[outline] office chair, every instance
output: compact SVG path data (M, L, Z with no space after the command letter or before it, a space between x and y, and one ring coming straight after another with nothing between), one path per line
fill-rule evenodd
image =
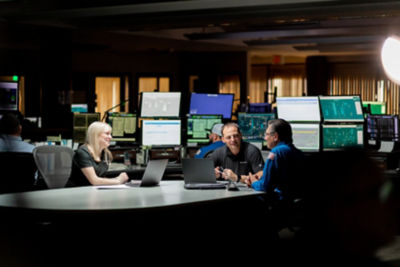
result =
M70 175L72 167L73 150L71 148L63 146L38 146L33 151L33 156L40 174L43 178L48 188L60 188L65 187Z
M0 152L0 166L1 170L0 189L0 193L10 193L27 191L34 190L35 177L35 173L37 169L32 153L14 152Z

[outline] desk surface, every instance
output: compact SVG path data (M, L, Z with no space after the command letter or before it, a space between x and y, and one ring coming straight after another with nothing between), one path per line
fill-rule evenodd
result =
M183 186L183 181L161 181L160 186L144 188L142 187L123 189L99 189L93 186L45 190L20 193L6 194L0 195L0 208L21 208L34 210L51 211L106 211L129 210L134 210L150 208L157 208L203 202L216 201L233 198L261 195L265 193L251 190L235 191L229 191L225 189L215 190L186 190Z

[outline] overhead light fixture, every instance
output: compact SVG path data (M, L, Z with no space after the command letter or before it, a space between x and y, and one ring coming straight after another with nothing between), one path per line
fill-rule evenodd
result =
M400 38L397 36L389 36L384 42L381 51L381 59L384 70L389 79L398 84L400 84Z

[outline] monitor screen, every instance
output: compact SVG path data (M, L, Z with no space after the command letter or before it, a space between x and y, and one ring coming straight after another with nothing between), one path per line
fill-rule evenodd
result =
M77 143L84 143L85 141L87 129L91 123L96 121L100 121L100 113L74 113L73 120L73 141Z
M251 113L270 113L271 111L271 104L269 103L249 103L248 108L248 112Z
M320 112L319 101L318 97L277 97L277 112L278 118L284 119L290 122L320 122L321 120Z
M264 138L265 132L268 126L268 121L276 118L275 113L238 113L238 124L244 140L250 142L263 142Z
M179 117L180 109L181 92L143 92L141 96L141 117Z
M16 82L0 82L0 110L11 110L15 111L18 110L18 83Z
M74 112L84 113L88 112L88 104L71 104L71 112L76 113Z
M355 125L351 125L323 125L323 132L322 136L323 144L323 150L332 150L351 147L363 147L364 142L363 139L363 125L361 124Z
M293 138L293 144L299 149L303 151L319 151L320 149L320 125L318 124L301 124L291 123Z
M222 123L222 115L188 115L187 122L187 143L209 143L209 138L208 136L211 131L213 125L217 123Z
M386 104L387 103L383 102L364 101L363 100L362 105L365 109L366 108L368 113L371 114L375 115L380 114L386 114Z
M181 144L181 120L143 120L142 131L142 145L147 146L173 146Z
M399 141L399 119L397 115L367 115L366 121L367 129L367 139L370 140L397 141Z
M361 102L360 96L320 96L321 111L324 121L339 122L364 122L364 117Z
M197 114L218 115L222 115L223 119L231 119L234 96L233 94L214 94L196 93L192 93L191 96L190 103L189 114Z
M126 113L113 113L109 112L107 118L108 118L107 122L111 125L112 129L112 141L123 142L132 142L136 141L137 118L136 114Z

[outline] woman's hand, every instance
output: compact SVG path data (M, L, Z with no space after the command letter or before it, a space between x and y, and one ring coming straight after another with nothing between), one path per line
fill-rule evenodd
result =
M126 172L122 172L121 174L120 172L120 175L116 177L116 180L120 183L118 184L122 184L126 183L129 179L129 178Z

